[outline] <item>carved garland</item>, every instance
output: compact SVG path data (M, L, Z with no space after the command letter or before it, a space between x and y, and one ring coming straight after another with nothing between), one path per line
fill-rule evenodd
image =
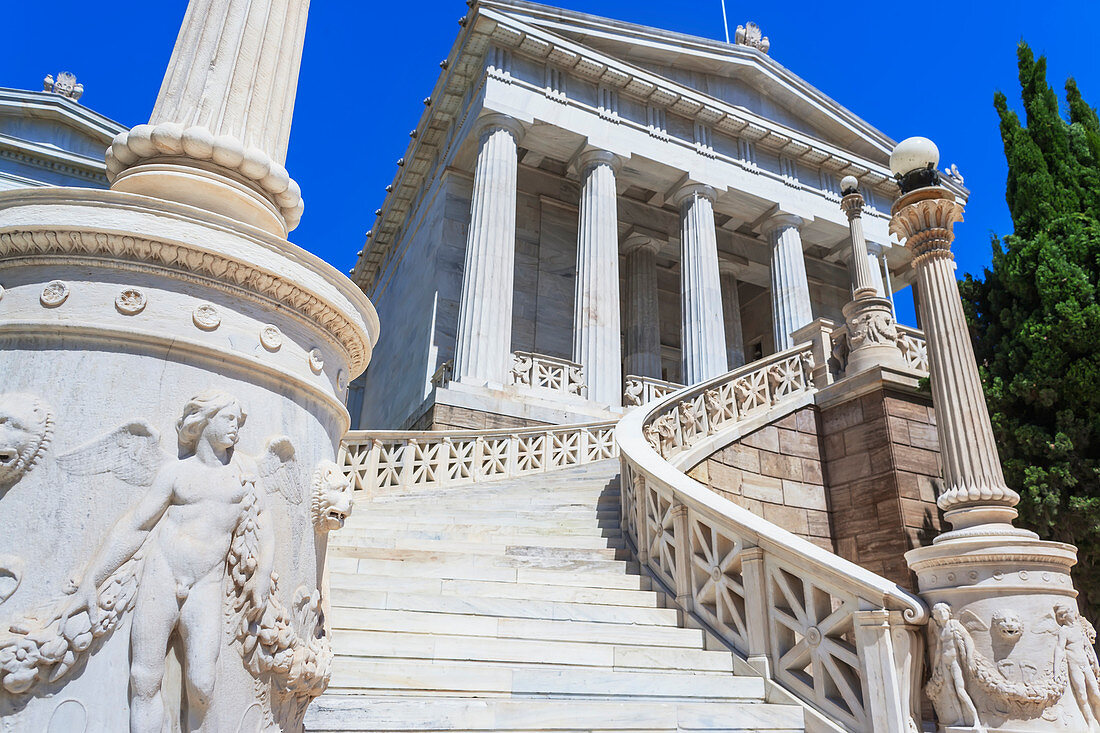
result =
M75 230L14 230L0 233L0 258L41 255L73 257L83 255L124 259L185 272L235 286L253 297L258 294L285 305L324 327L336 342L342 345L346 351L351 370L357 372L365 368L369 349L364 340L356 337L356 328L343 314L294 282L271 275L239 261L184 245L128 236Z

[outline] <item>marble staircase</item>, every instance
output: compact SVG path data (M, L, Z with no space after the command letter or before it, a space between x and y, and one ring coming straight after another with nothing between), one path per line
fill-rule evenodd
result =
M350 731L805 731L800 706L765 703L763 679L734 675L732 653L707 644L702 631L681 626L661 591L633 563L619 528L618 461L611 460L546 474L457 488L384 495L358 504L345 529L330 536L329 554L332 643L338 654L329 691L310 706L305 729L314 733Z

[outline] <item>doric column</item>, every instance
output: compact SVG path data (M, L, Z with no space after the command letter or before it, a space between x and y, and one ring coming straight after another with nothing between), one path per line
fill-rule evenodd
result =
M708 186L690 183L675 196L681 215L681 321L682 381L689 386L727 372L725 335L722 320L722 299L718 268L717 247L713 207L715 192Z
M523 129L515 119L499 114L491 114L479 121L479 146L471 202L471 215L467 239L454 362L454 380L484 384L504 385L510 365L517 193L517 139Z
M139 125L115 138L107 153L107 170L113 188L196 205L283 235L298 224L303 208L300 190L283 166L286 157L309 4L308 0L210 0L189 3L149 124Z
M803 222L801 218L780 212L765 222L764 231L769 237L772 249L770 267L771 272L773 327L776 352L782 351L794 345L791 333L813 321L809 289L799 228Z
M624 374L661 379L662 373L659 314L656 263L655 259L660 243L652 237L636 233L627 237L623 245L626 258L627 277L626 330L626 353L624 365Z
M622 391L619 279L618 226L615 176L621 161L612 153L597 150L584 153L577 162L582 182L580 195L573 342L573 360L583 366L590 401L614 405L620 404Z
M851 235L849 259L853 299L843 307L846 323L849 353L845 373L848 377L874 366L904 367L904 361L897 345L898 334L890 301L878 295L883 286L876 256L870 255L863 231L862 219L863 197L858 188L858 180L853 176L846 176L841 183L843 195L841 206L849 221ZM880 276L876 284L876 272Z
M738 268L736 264L727 260L719 260L720 279L723 301L723 317L725 329L727 360L727 367L731 370L746 364L738 287Z

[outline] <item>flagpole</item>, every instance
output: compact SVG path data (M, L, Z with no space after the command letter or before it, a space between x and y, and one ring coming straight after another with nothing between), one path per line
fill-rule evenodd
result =
M730 41L728 23L727 15L726 10L725 0L721 0L723 20L725 33L725 42L728 44Z

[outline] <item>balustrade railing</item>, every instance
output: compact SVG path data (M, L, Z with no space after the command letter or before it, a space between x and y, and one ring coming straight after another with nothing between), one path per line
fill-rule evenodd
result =
M624 381L624 391L623 406L628 407L640 406L656 399L662 398L683 387L681 384L653 378L633 375L628 375Z
M925 337L921 330L904 326L898 324L897 329L899 336L897 341L898 347L901 351L907 365L914 370L928 372L929 366L927 347Z
M349 431L341 446L339 461L354 488L372 493L467 484L536 473L579 465L616 457L618 453L614 439L615 421L577 425L536 427L514 430L411 432L381 431Z
M709 490L683 472L700 457L693 447L723 445L813 401L815 363L807 343L708 381L676 392L651 408L631 411L620 421L616 435L622 462L622 526L640 560L669 591L683 610L692 613L765 676L774 680L835 723L854 731L919 731L922 631L928 612L921 600L893 583L792 534Z
M528 352L518 351L513 353L513 365L510 373L512 384L548 390L585 397L587 389L582 365L560 358Z

